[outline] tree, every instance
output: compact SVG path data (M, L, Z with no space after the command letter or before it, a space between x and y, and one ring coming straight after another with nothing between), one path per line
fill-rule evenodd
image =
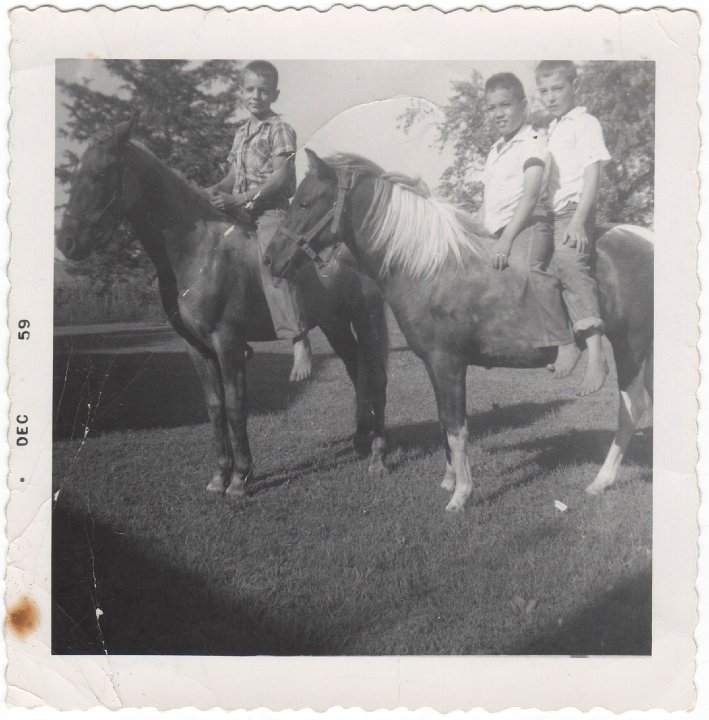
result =
M443 108L444 119L438 123L436 146L440 149L450 145L454 152L454 163L443 172L438 189L440 194L471 212L477 211L482 199L482 186L478 176L484 165L487 154L496 137L492 129L486 121L484 99L484 80L478 71L473 71L469 81L453 81L449 104ZM424 120L430 121L431 108L413 100L411 105L401 118L403 131L408 132L414 124Z
M655 79L655 64L651 62L623 62L603 61L585 64L581 69L578 101L600 120L612 161L605 166L604 180L598 204L598 216L600 220L625 222L652 227L654 207Z
M67 189L80 151L100 131L128 118L136 109L141 114L135 134L161 159L200 187L213 184L224 174L227 153L232 141L234 129L233 115L236 107L241 78L239 62L217 60L196 64L181 60L102 60L104 67L116 81L119 90L111 95L95 89L90 81L73 82L57 79L58 92L68 113L68 119L64 127L58 129L58 135L71 143L56 171L57 181ZM110 243L81 268L82 274L90 276L98 288L111 288L128 274L143 276L143 282L150 284L154 271L128 226L119 229L117 241Z
M603 62L586 62L579 66L580 85L576 100L601 121L612 161L606 165L597 210L598 222L627 222L652 227L654 203L654 128L655 65L650 62ZM438 125L437 146L453 148L455 162L444 171L438 190L445 197L471 211L477 210L482 199L482 188L479 175L490 147L497 137L484 116L484 80L475 70L468 81L454 81L448 105L443 108L444 118ZM419 103L413 103L401 119L404 132L423 119L430 120L426 108ZM530 121L536 126L545 126L550 121L530 91Z

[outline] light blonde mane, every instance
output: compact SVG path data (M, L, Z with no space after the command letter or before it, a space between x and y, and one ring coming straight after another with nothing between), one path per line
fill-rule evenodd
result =
M466 256L487 257L492 241L469 213L449 203L432 198L426 185L419 179L385 173L373 163L357 156L340 155L326 160L336 169L345 168L356 174L374 176L374 190L372 202L362 225L369 238L369 249L382 255L381 275L387 275L397 270L417 279L426 279L440 271L443 265L451 259L461 268Z

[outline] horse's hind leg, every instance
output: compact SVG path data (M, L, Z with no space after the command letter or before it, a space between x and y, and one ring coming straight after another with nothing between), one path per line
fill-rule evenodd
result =
M233 457L231 448L220 368L216 357L202 354L195 348L188 344L188 352L202 384L205 402L208 414L213 430L217 453L217 470L207 486L207 491L219 493L223 492L231 475L233 467Z
M354 440L355 448L358 452L366 455L373 451L373 443L370 439L372 424L372 413L371 404L368 400L367 383L366 373L362 371L361 363L361 349L350 327L349 322L343 319L339 322L320 326L323 332L330 343L334 351L343 362L355 389L356 397L356 428ZM372 464L370 459L370 471Z
M646 386L649 372L650 385L652 381L652 353L647 356L634 371L632 375L628 378L628 368L629 362L624 360L616 353L616 362L618 371L619 393L618 423L616 434L603 464L594 481L586 488L586 492L592 495L598 495L613 484L627 448L641 418L646 406Z
M644 387L652 402L654 399L654 348L651 348L645 362L644 381Z

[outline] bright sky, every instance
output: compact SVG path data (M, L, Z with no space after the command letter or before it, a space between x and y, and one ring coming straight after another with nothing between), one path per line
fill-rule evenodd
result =
M432 147L436 134L434 121L417 126L407 135L399 127L398 117L406 110L412 98L421 98L432 103L435 114L440 114L449 97L452 81L468 79L475 68L485 77L500 71L515 72L531 94L533 87L533 62L501 62L321 61L281 61L276 64L279 70L281 95L273 109L284 116L296 130L301 148L297 163L299 178L303 176L307 164L301 147L306 145L320 154L338 152L356 152L376 162L386 170L421 176L432 189L436 187L442 172L453 160L450 151L440 152ZM57 63L57 76L69 80L78 80L83 77L92 77L92 87L108 94L118 93L118 82L96 60L70 60ZM60 106L63 99L58 92L57 99L57 126L66 121L67 111ZM68 146L65 141L57 140L58 155Z

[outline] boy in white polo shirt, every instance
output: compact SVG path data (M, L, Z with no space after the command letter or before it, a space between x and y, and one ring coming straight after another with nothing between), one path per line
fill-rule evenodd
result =
M510 73L500 73L488 78L485 87L486 112L501 136L490 150L483 173L484 199L480 214L485 230L496 239L492 254L492 268L504 271L514 242L525 248L531 302L535 307L539 336L534 343L537 347L558 347L555 372L558 378L570 373L577 361L579 353L563 307L558 278L549 270L548 266L553 250L553 242L549 212L542 199L547 175L547 150L545 140L526 121L526 100L523 86L517 77Z
M587 395L600 389L609 370L601 342L603 330L596 283L592 273L592 259L594 235L594 211L602 167L610 158L599 121L576 104L575 96L578 86L576 68L571 61L542 61L536 69L536 79L542 103L554 117L549 128L548 141L551 162L548 185L548 193L554 216L554 254L551 267L562 283L565 303L573 324L573 331L585 338L588 351L587 368L578 394Z

